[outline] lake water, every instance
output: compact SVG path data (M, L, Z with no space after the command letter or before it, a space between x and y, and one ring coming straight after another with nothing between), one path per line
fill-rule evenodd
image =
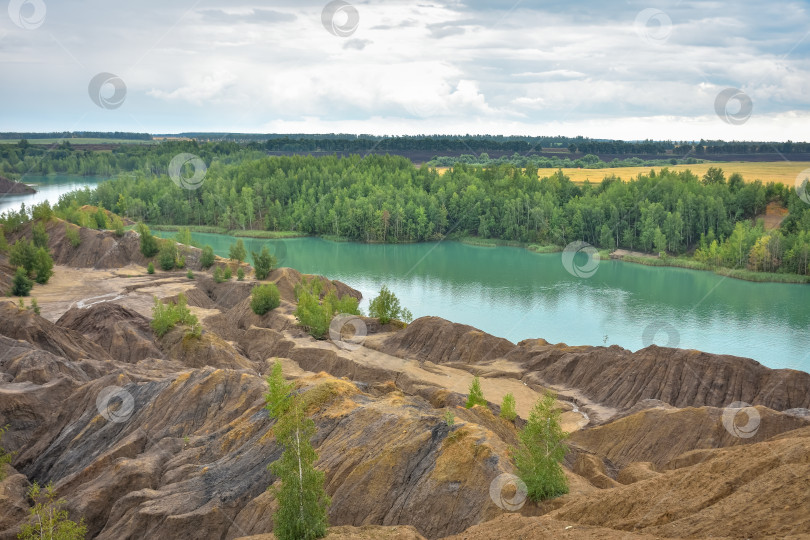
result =
M284 240L243 239L249 252L266 244L283 259L281 265L343 281L364 293L362 308L367 311L369 299L386 283L416 317L434 315L472 326L515 342L531 337L575 345L619 345L633 351L652 343L753 358L770 367L810 370L810 286L747 282L680 268L651 267L603 259L592 278L576 278L565 270L560 254L535 254L523 249L503 247L491 248L469 246L455 242L396 245L374 245L330 242L315 237ZM211 245L219 256L227 256L233 237L196 233L192 236L197 243ZM155 233L167 237L174 233Z
M50 202L52 206L58 202L60 196L71 191L87 187L94 188L104 178L69 175L59 175L37 176L27 175L21 180L25 183L32 186L37 190L37 194L13 195L6 195L0 194L0 213L4 213L10 209L19 210L21 203L25 203L26 207L46 201Z

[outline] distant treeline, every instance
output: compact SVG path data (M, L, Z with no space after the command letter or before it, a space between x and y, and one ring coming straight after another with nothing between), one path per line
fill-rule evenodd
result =
M747 182L737 173L728 178L716 167L700 178L688 171L643 174L628 182L608 177L600 183L575 185L560 170L538 180L538 168L503 165L485 168L460 164L442 174L427 166L417 168L406 158L390 156L317 157L301 156L240 159L234 154L211 161L203 184L196 190L181 189L164 174L155 175L139 172L100 184L96 190L76 192L59 200L59 211L69 216L84 204L99 205L125 216L153 224L211 226L232 229L286 231L338 237L365 242L415 242L462 236L561 246L580 240L605 249L623 248L675 255L695 252L702 265L808 275L810 259L810 209L788 185ZM755 219L773 201L790 209L781 229L767 230ZM201 145L199 149L204 156L219 145ZM164 162L166 155L162 155L152 163Z
M67 132L60 132L39 133L29 132L10 132L0 133L0 140L11 140L24 139L28 140L47 139L54 139L89 138L127 140L152 140L152 135L145 133L119 132L95 132L85 131Z

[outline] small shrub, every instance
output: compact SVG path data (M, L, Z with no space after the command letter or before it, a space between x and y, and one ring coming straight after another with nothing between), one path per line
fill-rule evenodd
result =
M216 267L213 273L213 278L215 283L221 283L225 281L222 268L220 267Z
M224 271L223 274L223 278L226 282L232 278L232 271L230 267L226 266Z
M189 269L186 274L187 278L191 280L195 279L195 277L191 269Z
M150 275L155 273L155 271L154 264L151 262L149 262L147 266L147 273L150 274Z
M263 280L268 276L277 263L276 258L272 255L270 253L267 246L263 246L260 253L252 252L252 256L254 261L254 270L256 279Z
M153 330L158 337L162 337L177 324L188 325L191 329L191 334L197 337L200 335L199 322L196 316L191 313L187 306L187 300L184 294L180 292L176 303L171 302L166 305L155 296L152 313L153 319L150 324Z
M137 230L140 236L140 248L143 255L148 258L157 254L159 250L159 246L156 238L151 233L148 227L142 223L138 223Z
M112 227L117 237L122 237L124 234L124 224L122 220L119 216L115 215L112 221Z
M485 407L488 405L481 388L479 376L475 376L470 386L468 397L465 407L469 409L476 405L481 405Z
M256 314L261 316L280 305L280 292L275 284L269 283L270 284L260 285L253 288L251 294L251 308Z
M500 416L505 419L513 423L517 416L516 410L515 399L512 393L507 393L504 397L501 407Z
M24 268L18 267L13 278L12 289L11 291L13 296L19 296L21 297L28 296L33 286L33 281L29 278Z
M229 251L229 258L233 261L240 263L244 261L246 257L246 250L242 239L238 239L236 243L230 246Z
M44 284L48 282L53 273L54 262L49 252L46 248L38 248L35 253L32 265L32 270L35 276L35 280L37 283Z
M237 280L239 281L243 281L245 277L245 274L243 269L241 268L243 267L239 267L237 271Z
M399 299L384 285L380 291L378 296L371 301L369 309L370 316L378 318L381 324L386 324L393 319L397 319L409 323L412 319L412 315L408 309L401 307Z
M81 244L81 240L78 229L73 228L69 224L65 224L65 235L68 240L73 248L77 247Z
M31 307L35 314L40 315L41 311L35 298L32 298L31 303Z
M455 417L453 412L449 409L447 409L444 414L445 421L448 426L453 426L455 423Z
M32 234L34 246L40 248L48 248L49 237L42 222L37 222L33 228Z
M206 269L212 266L215 260L215 255L211 246L207 244L202 250L200 260L201 268Z
M169 271L175 268L178 257L178 250L175 242L171 241L163 241L159 249L158 260L161 268L165 271Z
M18 309L22 311L26 310L25 306L24 299L21 297L20 296L18 303Z

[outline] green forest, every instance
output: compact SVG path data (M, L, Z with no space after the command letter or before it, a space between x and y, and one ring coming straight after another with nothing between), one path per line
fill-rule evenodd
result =
M65 195L56 207L57 213L76 223L81 217L77 209L84 204L99 205L120 215L152 225L195 226L250 233L269 231L323 236L362 242L396 243L470 237L529 245L545 252L581 240L605 250L620 248L667 256L670 263L702 268L727 268L745 271L808 275L810 259L810 208L787 186L745 180L737 173L727 178L718 164L701 178L689 172L651 171L626 181L611 176L598 183L573 184L560 170L543 172L532 164L495 163L485 167L461 162L444 172L427 165L416 167L406 158L394 156L311 157L307 156L271 157L249 146L232 142L200 143L193 141L165 143L152 146L122 146L110 151L78 151L67 143L50 151L22 143L0 147L0 174L17 174L28 170L43 174L54 172L116 176L96 188ZM199 189L190 190L179 187L167 176L168 162L181 151L199 155L209 168ZM771 201L785 207L790 213L778 230L767 230L757 218Z

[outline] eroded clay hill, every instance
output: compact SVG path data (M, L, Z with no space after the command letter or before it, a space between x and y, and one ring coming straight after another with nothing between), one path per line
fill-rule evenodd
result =
M30 505L24 494L31 482L53 482L73 517L84 516L92 538L272 538L273 476L266 467L280 455L264 405L265 377L274 358L282 359L285 375L305 398L318 430L313 441L331 498L332 539L412 539L770 537L810 535L810 411L810 376L803 372L768 369L748 359L653 347L634 353L615 347L572 347L531 340L515 344L470 327L427 316L404 328L363 318L368 334L361 347L312 339L296 324L294 288L305 276L291 269L277 269L268 277L281 289L282 305L260 318L249 309L251 281L216 283L202 271L194 281L182 280L183 272L125 278L92 268L99 264L141 264L137 235L81 230L86 252L63 250L56 260L86 269L75 279L104 279L104 300L62 302L37 285L45 318L0 300L0 425L10 425L2 446L17 453L0 488L0 539L15 538ZM573 432L565 465L571 493L543 504L526 503L517 514L500 509L490 496L490 484L501 473L514 472L508 448L516 444L516 426L497 417L499 400L507 391L516 395L520 426L534 401L547 387L558 390L565 428ZM201 338L191 338L180 327L157 339L149 326L149 299L173 299L182 291L204 326ZM756 429L734 433L750 417L727 419L727 406L736 400L756 404ZM490 406L464 410L465 391L474 373L480 376ZM342 283L322 278L324 287L359 297L359 293ZM49 229L54 249L64 245L58 222ZM449 409L456 418L452 427L444 418Z

